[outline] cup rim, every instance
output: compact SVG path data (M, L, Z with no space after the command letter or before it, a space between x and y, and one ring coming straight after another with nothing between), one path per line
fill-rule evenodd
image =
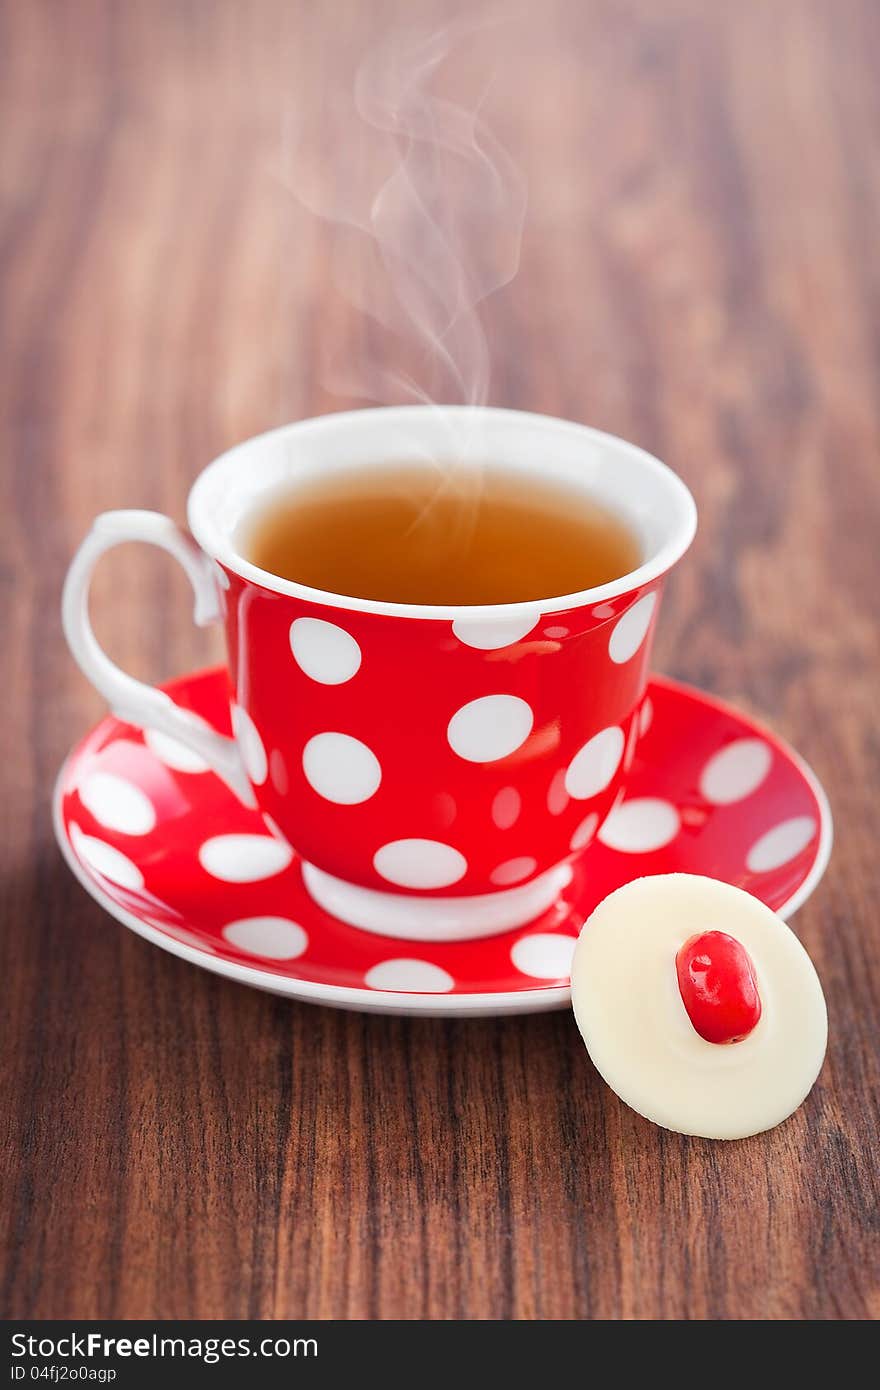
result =
M201 548L224 568L266 590L321 606L388 616L450 621L464 618L496 622L521 619L532 611L537 616L575 609L610 600L640 588L667 573L690 546L697 527L697 509L690 490L673 470L642 448L605 431L548 414L507 408L458 405L407 405L334 412L289 423L249 438L222 453L202 470L189 493L187 512L189 528ZM670 499L672 518L666 540L638 568L602 585L555 597L477 605L428 605L378 600L339 594L285 579L253 564L237 551L230 538L211 518L203 502L214 475L236 454L251 450L255 445L290 435L308 435L357 425L364 417L381 415L389 427L428 413L456 416L477 413L498 423L524 421L574 433L628 456L663 484Z

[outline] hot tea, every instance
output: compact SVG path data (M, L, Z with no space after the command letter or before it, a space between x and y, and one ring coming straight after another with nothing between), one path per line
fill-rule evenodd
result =
M342 471L272 494L240 524L236 539L241 551L253 564L279 577L343 596L392 602L437 605L480 605L535 600L574 593L612 581L638 567L642 559L638 542L626 523L582 489L487 467L479 472L411 465Z

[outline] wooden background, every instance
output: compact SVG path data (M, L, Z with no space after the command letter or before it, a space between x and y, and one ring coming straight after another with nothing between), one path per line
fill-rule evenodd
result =
M63 647L57 609L65 565L95 512L127 504L181 515L195 473L223 447L284 420L347 404L326 391L320 363L328 350L355 361L370 334L332 290L324 232L301 212L285 186L285 118L319 107L326 84L404 14L441 23L448 5L181 0L7 0L2 13L2 486L4 651L2 885L3 1312L14 1317L861 1318L877 1314L878 857L877 568L880 417L880 6L873 0L596 0L528 6L489 37L497 62L491 118L530 180L530 206L519 279L485 306L495 362L491 400L570 416L630 437L666 458L690 483L702 511L699 540L669 589L657 665L761 713L811 761L829 790L838 835L829 875L795 921L827 987L832 1032L826 1067L806 1107L773 1134L726 1146L681 1138L643 1123L598 1081L567 1013L501 1021L401 1021L305 1007L239 988L162 953L103 916L62 866L48 823L51 782L67 749L103 711ZM108 562L96 599L100 630L115 655L140 674L166 677L216 657L214 639L191 629L186 583L168 562L136 550ZM345 186L347 150L325 144L305 150L313 179Z

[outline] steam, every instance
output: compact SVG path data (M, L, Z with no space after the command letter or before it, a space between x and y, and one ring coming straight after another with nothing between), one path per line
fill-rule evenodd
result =
M399 400L484 405L490 388L490 351L477 306L516 275L526 203L525 180L483 116L486 88L462 101L448 89L461 80L473 58L475 37L494 20L467 15L436 32L394 31L362 60L351 90L326 93L318 142L301 125L291 161L292 189L299 201L327 224L334 279L346 298L370 320L360 351L349 349L349 360L340 363L338 350L324 380L330 390L383 403ZM327 151L331 166L314 169L314 149Z

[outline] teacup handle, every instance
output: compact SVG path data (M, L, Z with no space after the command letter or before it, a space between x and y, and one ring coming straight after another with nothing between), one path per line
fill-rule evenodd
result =
M254 807L256 802L234 738L219 734L178 705L164 692L127 674L109 658L95 637L90 621L88 599L93 570L101 555L118 545L134 541L151 543L175 557L186 572L195 594L194 621L200 627L222 619L222 611L218 583L211 562L188 533L163 514L144 510L118 510L98 516L73 559L65 581L62 603L63 629L75 660L117 717L140 728L149 728L173 737L204 760L247 806Z

